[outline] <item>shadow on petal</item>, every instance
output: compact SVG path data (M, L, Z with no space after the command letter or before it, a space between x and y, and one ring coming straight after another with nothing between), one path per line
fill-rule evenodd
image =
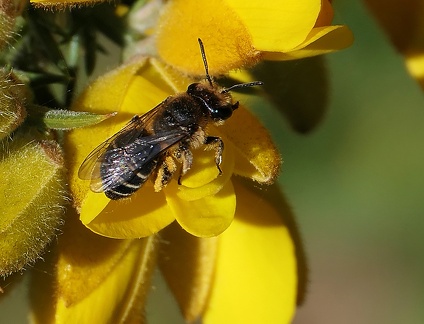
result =
M108 237L119 238L123 239L145 237L156 233L171 223L175 218L174 214L167 204L163 192L156 193L150 185L146 185L136 192L131 198L120 201L115 201L111 200L107 206L103 210L93 221L85 225L95 232Z
M241 208L248 208L249 212L244 213L239 210L236 213L236 217L243 222L251 223L257 226L273 227L277 226L281 226L281 222L274 218L264 218L260 216L265 212L260 208L265 202L275 209L282 218L283 223L287 228L294 243L297 266L298 285L297 292L297 304L299 305L304 302L306 291L306 287L308 280L308 272L306 256L301 237L295 218L290 206L281 190L277 184L269 186L260 186L237 176L233 181L237 197L237 206L244 206ZM245 197L251 197L248 199Z
M180 199L175 195L167 195L167 201L178 222L185 230L193 235L200 237L210 237L218 235L225 231L231 223L234 217L234 213L236 208L236 198L231 181L228 181L218 193L214 195L204 197L200 199L192 201L187 201ZM169 187L178 190L175 186Z
M160 237L160 250L158 258L158 262L161 270L168 285L176 299L181 309L183 315L187 322L191 322L197 319L203 311L208 297L214 271L218 237L208 238L200 238L193 236L181 229L179 225L175 222L161 232Z

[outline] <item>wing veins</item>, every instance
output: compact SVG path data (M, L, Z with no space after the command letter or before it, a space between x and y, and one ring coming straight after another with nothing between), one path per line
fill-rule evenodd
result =
M91 189L96 192L101 192L123 184L132 178L136 172L158 157L162 153L172 146L188 136L187 132L179 130L175 130L142 137L136 139L131 143L123 147L119 147L112 149L106 151L103 155L109 155L108 159L98 161L95 167L96 174L92 178ZM103 173L100 172L100 168L103 163Z
M88 180L93 179L93 173L96 168L96 165L102 161L105 151L107 151L111 144L114 143L117 138L126 134L130 135L122 142L120 146L124 146L132 142L137 138L141 137L143 132L152 120L152 118L162 106L166 100L165 100L159 104L149 111L143 115L136 115L121 129L116 133L100 144L85 158L80 167L78 173L79 178L84 180Z

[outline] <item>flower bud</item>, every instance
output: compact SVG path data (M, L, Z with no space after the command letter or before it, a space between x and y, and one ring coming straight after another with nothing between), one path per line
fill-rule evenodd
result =
M0 204L2 208L2 216L0 220L0 276L5 276L22 269L26 265L33 262L42 255L44 249L56 232L57 227L61 224L66 198L64 187L64 163L61 150L55 141L32 141L19 134L12 141L3 143L0 155Z
M15 22L15 18L22 12L26 4L26 1L20 0L0 0L0 50L8 44L14 33Z
M10 72L0 68L0 140L7 136L12 132L22 123L26 116L26 111L24 106L26 97L26 88L23 82L22 82L11 72Z

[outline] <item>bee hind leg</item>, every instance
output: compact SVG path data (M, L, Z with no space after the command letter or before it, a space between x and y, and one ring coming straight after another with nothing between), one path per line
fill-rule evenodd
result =
M208 136L205 138L204 145L208 145L214 149L215 149L215 163L220 175L222 174L222 170L221 170L220 166L222 162L222 156L224 148L224 144L221 138L219 137L212 136Z
M177 169L177 166L172 156L166 156L163 161L159 169L158 170L157 176L154 184L154 188L157 193L159 191L168 184L172 178L173 175Z

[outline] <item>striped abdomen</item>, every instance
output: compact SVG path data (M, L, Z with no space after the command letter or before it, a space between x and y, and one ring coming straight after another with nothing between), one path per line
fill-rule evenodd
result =
M131 195L141 187L146 181L155 169L157 162L155 159L143 165L140 169L132 170L131 174L127 174L124 178L120 177L120 181L116 181L116 185L111 187L104 191L105 195L110 199L115 200L121 199L127 197ZM103 170L105 166L110 167L110 165L104 164L101 167L101 174L107 170ZM109 172L109 170L106 171Z

